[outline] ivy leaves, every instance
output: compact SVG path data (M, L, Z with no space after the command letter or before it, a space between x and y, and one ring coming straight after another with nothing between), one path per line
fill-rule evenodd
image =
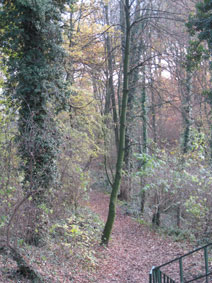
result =
M25 173L25 183L29 189L48 188L52 183L56 175L55 161L58 150L59 140L58 134L54 120L54 113L60 103L64 102L66 93L64 80L65 74L63 64L64 52L61 46L62 40L60 22L61 17L60 4L51 0L15 0L8 2L4 1L2 10L3 24L3 29L0 36L0 40L3 44L2 50L5 55L5 63L7 67L8 78L5 90L5 95L13 97L11 98L19 104L19 133L17 137L19 148L19 153L22 159L22 168ZM56 109L49 106L53 102Z

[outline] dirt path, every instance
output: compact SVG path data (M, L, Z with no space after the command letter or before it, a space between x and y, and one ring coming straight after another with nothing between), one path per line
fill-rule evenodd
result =
M96 251L96 254L99 259L97 268L95 265L95 272L84 263L84 269L79 263L79 267L72 262L72 257L65 258L64 250L60 251L61 246L57 245L48 251L48 249L38 249L31 250L30 261L28 256L28 250L25 256L35 270L42 274L48 283L105 283L109 282L126 283L149 283L149 272L152 267L168 261L187 252L191 249L176 243L169 239L159 235L146 226L140 224L128 216L118 207L117 214L110 243L108 248L103 247L96 243L94 247ZM108 211L109 196L97 191L93 191L90 195L90 199L86 205L103 219L105 223ZM4 283L13 282L30 282L27 280L19 280L18 274L14 273L17 268L13 261L8 261L7 257L3 258L3 255L0 255L0 282ZM195 255L183 261L184 265L184 275L192 276L201 270L203 260L202 255L198 256ZM171 277L177 281L174 282L180 282L179 277L179 262L172 266L168 272L172 272ZM46 256L47 261L42 260L42 256ZM212 254L209 256L212 258ZM203 281L197 281L202 283Z
M93 281L98 283L115 282L123 283L127 282L132 283L149 283L149 272L151 268L174 258L184 253L183 249L177 244L168 239L163 238L147 227L136 222L128 216L123 214L120 208L118 208L117 215L109 247L107 251L100 250L104 257L100 261L99 268ZM108 209L109 196L95 191L91 193L89 205L92 210L100 215L104 221L106 220Z

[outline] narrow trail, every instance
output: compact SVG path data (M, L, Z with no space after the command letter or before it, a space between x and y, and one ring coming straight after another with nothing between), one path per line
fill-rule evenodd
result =
M99 267L92 282L104 283L108 282L131 283L149 283L149 272L152 266L156 266L172 259L186 252L180 245L166 238L159 235L146 226L138 223L128 216L124 214L118 206L117 210L117 214L110 243L108 249L100 248L101 254L103 258L100 259ZM108 210L109 196L99 192L93 191L90 195L89 207L105 221L107 216Z

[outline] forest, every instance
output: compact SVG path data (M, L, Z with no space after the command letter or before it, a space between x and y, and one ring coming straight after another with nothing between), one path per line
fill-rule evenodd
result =
M152 283L171 282L212 282L212 88L212 0L0 0L0 282L86 282ZM196 252L184 255L195 249L204 246ZM175 259L172 264L158 267Z

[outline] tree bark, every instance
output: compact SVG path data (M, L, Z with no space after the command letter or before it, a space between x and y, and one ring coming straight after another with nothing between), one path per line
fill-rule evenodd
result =
M145 82L145 68L144 66L143 75L143 87L141 95L141 99L142 117L141 115L142 121L142 142L141 153L143 154L147 154L147 111L146 107L147 101L146 91ZM145 184L144 176L142 177L141 178L141 212L142 214L144 212L144 208L146 195L144 190L143 189L143 188ZM146 162L143 162L143 164L141 164L143 172L144 171L146 170Z
M116 208L117 196L119 191L122 173L123 162L124 154L125 141L126 119L126 114L128 95L128 83L129 79L128 77L129 61L130 53L129 55L130 43L130 9L129 0L125 0L125 9L126 31L126 36L124 54L124 63L123 86L123 90L122 105L120 123L120 131L119 146L117 159L116 168L115 178L113 183L111 196L110 199L108 218L107 219L102 236L101 243L107 245L108 245L112 229L116 214Z
M187 71L186 74L186 81L185 92L183 95L182 107L183 125L183 135L182 150L183 154L187 153L189 149L190 132L191 122L191 109L192 111L191 104L191 83L192 77L191 72Z
M110 106L110 101L111 99L112 107L113 119L114 125L115 141L117 153L118 153L119 136L118 131L118 116L116 106L115 92L114 88L113 77L113 61L111 43L111 39L109 33L106 33L106 40L105 38L106 44L106 51L108 67L108 75L107 90L106 105L105 110L105 114L108 114L110 110L109 104ZM108 5L105 5L106 24L109 26L108 7Z
M134 128L133 130L134 122L134 111L135 97L138 86L139 74L140 69L139 67L130 72L129 78L129 91L127 105L127 110L126 115L128 123L126 127L125 140L125 145L124 166L124 170L126 173L126 185L121 188L119 198L126 201L129 201L132 189L131 184L131 174L133 169L132 158L132 153L133 151L132 146L132 142L134 139ZM143 25L140 23L138 23L133 25L131 32L130 45L130 53L131 53L129 65L130 65L130 69L137 65L141 58L144 43L143 42L143 37L140 35L143 31ZM141 15L141 11L140 7L141 1L137 0L136 3L134 18L134 23L140 19Z

